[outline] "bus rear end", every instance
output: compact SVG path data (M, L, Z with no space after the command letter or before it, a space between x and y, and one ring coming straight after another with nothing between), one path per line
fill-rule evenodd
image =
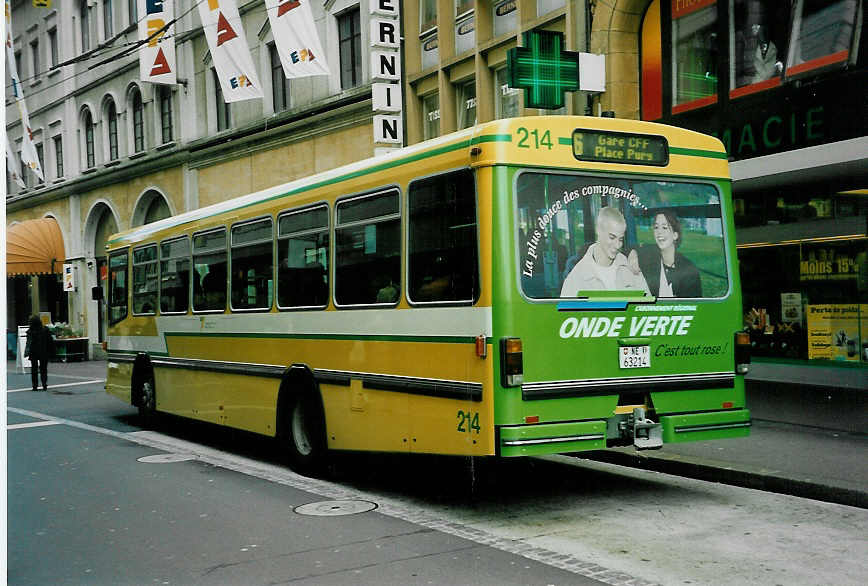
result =
M716 140L675 129L671 135L663 127L615 120L607 130L581 129L583 118L567 119L576 127L552 130L559 135L572 134L571 141L560 140L560 152L529 164L498 165L494 170L494 182L508 192L495 199L493 334L498 381L495 400L498 454L505 456L548 454L631 445L639 449L657 449L668 443L737 437L749 434L750 416L745 404L744 377L750 357L742 329L741 301L732 224L730 184L723 149ZM633 160L623 160L628 145L638 145ZM699 139L702 149L688 143Z

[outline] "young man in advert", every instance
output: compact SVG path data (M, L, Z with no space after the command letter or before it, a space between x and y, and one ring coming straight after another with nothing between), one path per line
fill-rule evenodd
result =
M639 289L648 292L648 285L641 273L635 274L628 265L627 258L620 250L623 245L626 228L626 222L620 211L612 206L602 207L595 222L597 239L564 279L560 297L576 297L579 291L590 290L616 290Z

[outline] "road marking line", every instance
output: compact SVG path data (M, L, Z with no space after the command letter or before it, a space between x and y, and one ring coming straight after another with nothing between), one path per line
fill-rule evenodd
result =
M48 426L59 425L63 423L55 420L50 421L42 421L26 423L9 425L7 426L7 430L12 430L28 428Z
M63 384L51 385L48 388L49 390L57 388L74 386L97 383L105 382L105 379L94 379L96 380L91 380L73 383L67 383ZM28 388L12 389L7 390L7 393L11 393L28 391L32 391L32 388Z
M605 584L619 586L632 579L639 584L652 584L629 574L597 565L576 556L536 546L523 539L504 538L471 525L444 519L419 507L378 494L347 488L331 481L304 477L282 466L267 463L151 431L120 432L45 414L7 406L7 411L40 419L45 419L171 453L181 452L198 456L190 462L201 462L324 497L334 500L364 500L378 503L377 513L382 514L437 531L462 538L474 543L504 551L579 575L592 578Z

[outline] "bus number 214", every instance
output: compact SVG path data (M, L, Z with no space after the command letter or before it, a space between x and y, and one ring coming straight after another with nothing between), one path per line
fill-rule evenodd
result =
M479 416L478 412L463 411L459 410L457 413L457 421L458 419L457 431L461 432L472 433L474 430L476 434L480 434Z

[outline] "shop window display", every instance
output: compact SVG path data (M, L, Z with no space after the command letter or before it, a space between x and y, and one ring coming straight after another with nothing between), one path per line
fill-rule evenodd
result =
M695 10L696 3L673 12L673 81L674 113L681 109L677 106L694 103L698 100L708 101L716 98L718 84L717 63L718 44L717 25L717 7L715 3L702 7L705 3L699 3L700 8Z

